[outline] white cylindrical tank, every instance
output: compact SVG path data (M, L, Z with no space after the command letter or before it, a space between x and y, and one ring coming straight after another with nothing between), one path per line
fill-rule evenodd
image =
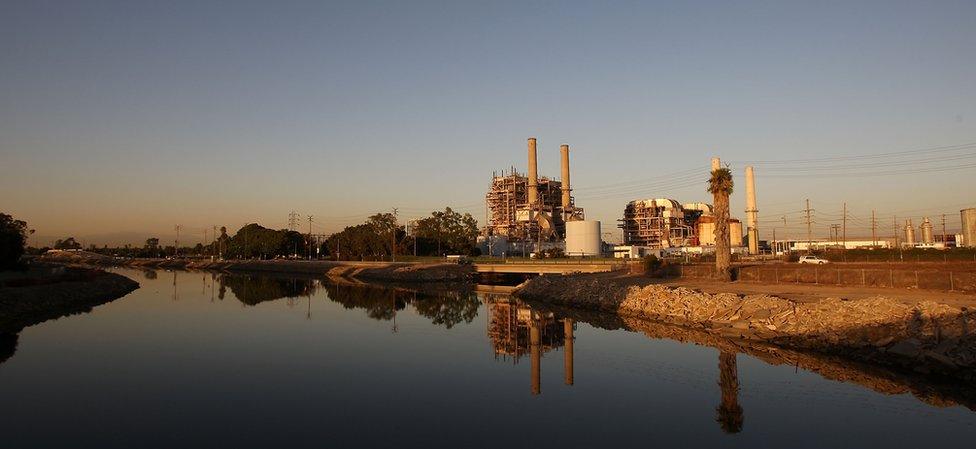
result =
M601 225L600 221L586 220L566 222L566 245L565 254L568 256L599 256L601 253Z
M961 230L963 245L967 247L976 247L976 208L968 208L960 211L961 221L962 226Z

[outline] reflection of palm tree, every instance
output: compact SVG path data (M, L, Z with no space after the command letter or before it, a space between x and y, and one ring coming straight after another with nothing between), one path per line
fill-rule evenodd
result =
M727 433L737 433L741 431L743 426L743 410L738 401L739 384L737 374L736 353L721 352L719 358L719 383L721 390L722 401L717 410L717 415L716 419L720 424L723 431Z

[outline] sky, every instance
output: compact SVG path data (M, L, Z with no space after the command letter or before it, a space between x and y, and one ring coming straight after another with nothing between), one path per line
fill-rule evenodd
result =
M0 10L0 210L28 222L39 245L71 235L88 244L140 244L151 235L169 241L180 223L184 242L200 241L214 224L234 230L249 221L283 229L292 210L316 233L329 233L395 207L403 221L449 205L484 221L484 197L493 171L526 167L526 138L538 137L541 175L559 177L559 144L571 145L574 195L587 216L613 231L627 201L665 196L684 202L710 201L704 185L711 156L720 156L737 177L732 214L744 219L744 165L755 165L761 237L805 232L804 201L809 198L815 235L825 237L848 203L850 234L869 235L871 211L876 210L879 233L893 234L893 222L947 214L948 228L959 228L959 208L976 207L976 25L976 1L535 2L399 1L382 2L6 1Z

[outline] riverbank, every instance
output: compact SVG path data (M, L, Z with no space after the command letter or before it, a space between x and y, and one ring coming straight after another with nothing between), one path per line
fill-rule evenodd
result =
M90 311L93 307L113 300L123 296L138 288L138 283L124 276L99 270L74 267L55 267L36 267L22 276L6 278L0 285L0 333L17 333L25 327L48 320Z
M913 302L879 295L854 299L843 299L836 297L807 298L796 300L765 294L707 293L694 288L684 279L685 286L666 285L643 276L612 274L596 275L542 276L523 284L515 293L518 298L561 306L611 312L627 317L678 325L725 337L757 341L781 347L841 356L923 373L932 373L976 381L976 339L972 330L976 314L972 307L951 305L928 299Z
M153 259L121 258L64 252L64 253L41 256L39 260L53 263L162 269L208 270L218 271L306 274L339 278L401 282L438 282L442 283L467 282L473 279L475 270L469 265L450 263L375 262L341 261L269 260L214 261L199 259Z
M937 378L918 372L893 369L836 355L785 348L760 341L717 335L706 330L657 322L637 317L555 305L534 301L526 301L532 309L544 313L552 313L559 319L569 319L607 330L624 330L642 334L651 339L663 339L714 348L721 354L742 353L776 366L790 366L810 371L830 380L858 385L886 395L910 394L930 405L941 407L960 405L976 411L976 386L969 382L959 382L953 378Z
M99 270L74 267L48 266L35 266L24 272L4 272L0 278L0 364L15 354L20 333L24 328L50 320L72 315L90 312L94 307L122 297L139 287L138 283L124 276Z

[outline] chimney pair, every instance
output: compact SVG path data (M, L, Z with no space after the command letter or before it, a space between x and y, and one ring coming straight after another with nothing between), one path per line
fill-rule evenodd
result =
M528 138L528 201L531 206L539 205L538 194L537 144L536 138ZM560 146L561 158L562 194L561 203L564 210L570 208L571 198L570 172L569 163L569 145L564 144Z

